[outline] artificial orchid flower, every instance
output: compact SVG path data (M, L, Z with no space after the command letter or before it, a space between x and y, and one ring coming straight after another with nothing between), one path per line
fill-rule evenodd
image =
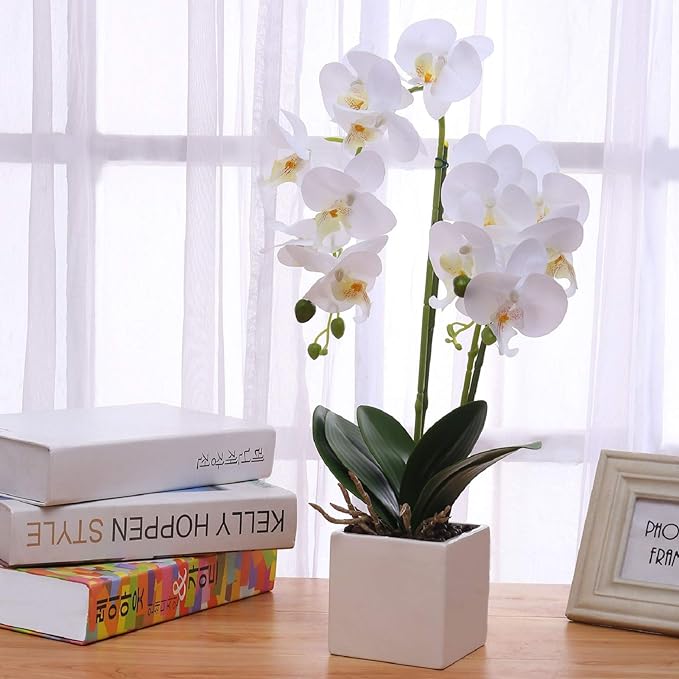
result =
M395 56L396 61L406 73L411 75L411 84L423 87L423 96L426 109L435 120L445 115L451 103L462 100L471 94L480 83L482 72L482 61L493 52L493 42L484 36L474 36L458 40L456 30L449 22L438 19L429 19L417 22L405 29L399 40Z
M480 273L494 270L496 265L494 247L491 238L482 228L466 222L456 222L452 224L445 221L439 221L432 226L430 231L429 256L436 275L445 285L447 293L443 300L432 296L429 301L432 308L443 309L455 299L454 278L463 275L471 278Z
M309 139L306 127L299 117L287 111L281 111L290 124L291 131L286 130L273 120L268 121L268 137L271 144L276 148L293 151L284 157L274 161L268 183L275 186L288 182L298 183L302 178L309 165L310 154L309 149Z
M372 194L382 183L385 175L384 163L376 152L366 151L353 158L347 165L344 171L323 167L314 168L309 171L302 182L301 191L305 204L317 213L313 218L300 221L283 231L294 236L303 244L310 244L320 251L331 253L342 247L353 237L360 239L370 239L387 233L396 225L396 219L392 211Z
M387 242L387 236L362 242L348 248L338 257L318 252L309 246L286 245L279 251L278 258L285 265L302 267L310 271L315 271L325 274L307 292L303 297L328 313L337 313L345 311L353 306L357 307L357 322L365 321L370 312L371 302L368 294L382 270L382 265L378 254Z
M551 277L544 275L547 259L544 247L535 239L529 239L518 245L508 263L506 273L495 272L481 273L471 280L465 291L464 306L466 314L476 322L490 327L497 339L498 348L501 355L514 356L519 349L508 347L509 342L518 332L528 337L538 337L550 333L562 322L567 309L567 297L562 287Z
M394 112L409 105L413 100L412 94L402 86L399 75L391 62L368 52L353 49L345 56L353 71L343 64L336 62L324 65L319 79L325 105L329 114L344 130L346 134L344 145L353 155L357 150L379 139L386 133L389 139L389 148L396 159L402 161L412 160L421 148L421 141L418 133L410 121Z
M487 162L464 162L452 167L443 183L441 197L444 208L444 215L447 219L465 221L478 226L493 227L494 234L501 240L505 232L512 232L535 222L535 210L532 202L527 194L517 183L521 175L521 158L516 148L508 145L504 145L495 150L488 158Z
M570 217L576 219L581 223L585 223L589 210L589 199L586 189L576 180L560 172L558 159L551 145L537 140L533 134L521 127L505 125L496 127L490 130L487 136L487 148L491 152L503 145L510 144L521 152L523 168L521 179L517 182L530 198L536 210L535 222L549 217ZM468 156L472 148L463 149L463 153Z
M576 220L565 216L546 219L523 230L520 234L521 239L534 239L540 242L546 250L547 258L545 273L555 279L566 279L569 284L566 290L566 296L571 297L577 289L577 283L572 260L572 254L583 242L583 226Z

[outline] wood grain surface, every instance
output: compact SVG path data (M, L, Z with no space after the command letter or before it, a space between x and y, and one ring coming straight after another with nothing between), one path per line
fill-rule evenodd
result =
M5 679L80 679L85 677L117 679L136 677L173 679L282 677L291 678L340 678L457 677L507 679L645 679L657 677L679 678L679 639L567 622L563 615L569 590L566 586L532 585L492 585L488 645L441 672L328 655L327 646L327 580L279 579L273 592L85 647L0 630L0 678Z

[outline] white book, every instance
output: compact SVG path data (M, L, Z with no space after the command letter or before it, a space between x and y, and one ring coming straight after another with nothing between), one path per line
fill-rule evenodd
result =
M0 494L45 506L266 478L272 470L276 431L270 426L253 424L242 420L160 404L139 404L126 406L32 412L0 416Z
M199 488L52 507L40 507L9 498L0 498L0 562L7 566L62 564L101 561L145 560L169 556L294 547L296 531L297 501L293 493L260 480L205 488Z

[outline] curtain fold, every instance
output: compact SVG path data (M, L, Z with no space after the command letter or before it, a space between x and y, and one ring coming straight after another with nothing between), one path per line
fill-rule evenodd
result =
M596 273L596 294L590 375L591 380L585 453L583 500L589 496L595 466L602 448L642 451L658 451L662 446L665 331L665 261L668 175L659 164L665 156L657 150L668 150L670 125L671 60L673 3L669 0L638 2L618 0L613 5L606 131L604 142L603 176Z

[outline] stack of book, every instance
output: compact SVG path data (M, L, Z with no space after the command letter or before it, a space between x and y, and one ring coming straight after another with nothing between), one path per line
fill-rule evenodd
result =
M235 419L157 404L66 410L0 416L0 627L86 644L272 590L274 585L277 549L293 547L296 533L296 499L294 494L260 480L271 474L275 442L275 430Z

